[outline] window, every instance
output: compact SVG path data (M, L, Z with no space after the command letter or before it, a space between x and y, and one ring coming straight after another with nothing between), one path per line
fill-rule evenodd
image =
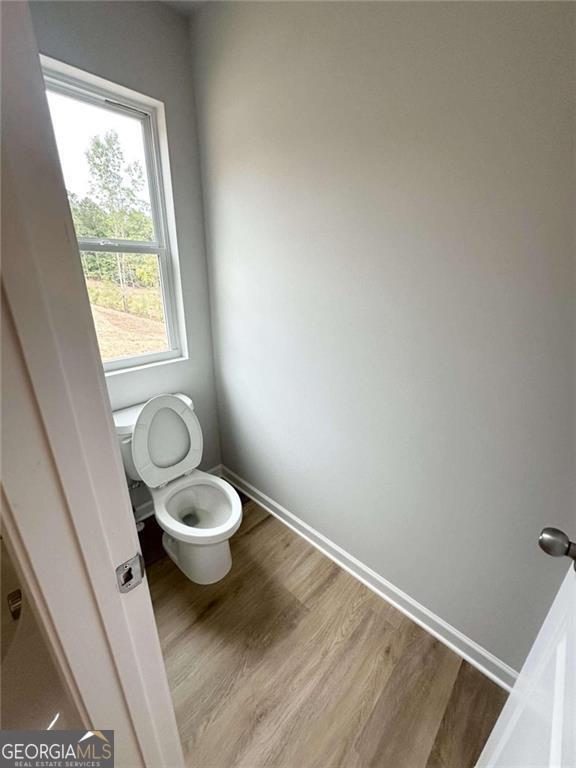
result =
M42 57L48 102L76 233L102 360L107 372L179 357L182 353L175 296L174 236L170 237L166 200L171 199L166 161L163 169L159 143L160 130L159 119L164 114L160 103L67 66Z

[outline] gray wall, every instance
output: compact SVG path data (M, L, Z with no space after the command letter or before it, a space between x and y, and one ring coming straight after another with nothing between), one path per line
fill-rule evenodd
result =
M535 544L541 525L558 524L576 535L573 501L573 264L574 8L564 3L210 3L200 7L192 29L213 293L213 317L224 464L500 658L519 668L567 566L540 554Z
M188 26L186 20L176 11L159 2L53 2L47 1L30 3L39 49L45 54L160 100L165 104L187 335L190 359L134 371L107 375L107 381L112 407L117 408L143 401L160 392L184 391L193 397L204 435L203 467L211 467L220 462L209 313L207 278L190 62Z

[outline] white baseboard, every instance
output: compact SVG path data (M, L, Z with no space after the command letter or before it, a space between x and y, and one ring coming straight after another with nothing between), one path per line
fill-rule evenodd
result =
M305 539L333 561L440 641L508 692L517 678L517 672L509 666L385 579L269 497L222 464L209 471L229 481L241 491Z

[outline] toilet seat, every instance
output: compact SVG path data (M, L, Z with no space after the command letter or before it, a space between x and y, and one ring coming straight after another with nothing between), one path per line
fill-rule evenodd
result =
M159 395L148 401L142 408L135 422L132 439L132 456L135 467L140 477L149 488L158 488L194 470L201 463L203 443L201 427L193 410L193 402L183 394L176 395Z

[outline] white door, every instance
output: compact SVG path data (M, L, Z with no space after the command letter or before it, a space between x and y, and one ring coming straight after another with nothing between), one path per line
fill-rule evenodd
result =
M129 591L120 591L115 569L138 553L139 545L115 433L71 217L59 163L28 5L24 2L0 3L2 22L2 414L3 418L2 533L71 701L86 729L115 729L116 765L126 767L173 768L184 763L146 579Z
M571 565L564 580L498 720L478 761L477 768L576 768L576 571Z

